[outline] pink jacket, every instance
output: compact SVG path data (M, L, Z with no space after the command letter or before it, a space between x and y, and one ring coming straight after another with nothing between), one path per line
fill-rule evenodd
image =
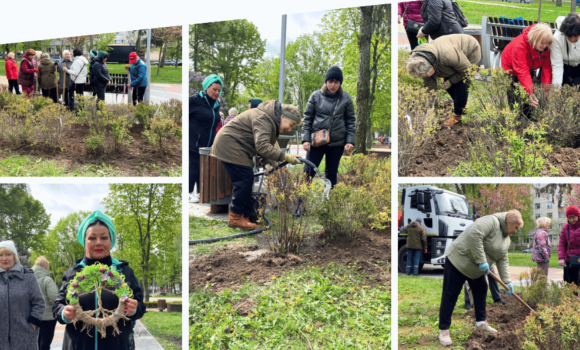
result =
M570 260L570 255L580 255L580 220L576 224L572 225L568 223L565 224L562 229L558 249L558 259L565 259L568 263ZM570 241L568 238L568 226L570 229ZM569 254L568 247L570 245L570 252Z
M417 22L424 23L422 18L420 12L423 2L423 0L417 0L419 1L399 2L398 5L398 15L401 15L403 18L403 23L406 28L409 19Z

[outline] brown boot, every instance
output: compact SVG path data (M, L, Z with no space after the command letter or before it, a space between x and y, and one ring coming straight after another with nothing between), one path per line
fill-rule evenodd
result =
M261 228L261 226L252 223L246 218L244 218L242 214L236 214L230 211L229 213L229 217L228 226L234 228L240 228L246 230L252 230Z
M448 126L452 126L457 124L461 122L462 116L460 115L452 115L449 119L444 122L444 125Z

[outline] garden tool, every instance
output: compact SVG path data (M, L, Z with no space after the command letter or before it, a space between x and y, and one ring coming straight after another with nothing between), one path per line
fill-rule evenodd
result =
M466 280L465 283L466 291L467 291L470 302L470 306L471 304L473 308L474 303L473 294L469 284Z
M64 71L64 67L66 67L66 62L64 62L63 69L63 104L66 104L65 95L66 97L66 71Z
M505 283L501 281L501 279L493 273L494 272L489 271L489 276L490 276L495 280L503 287L507 290L509 290L509 289ZM514 293L512 293L512 297L513 295L520 303L526 307L531 311L534 312L534 310L520 297Z

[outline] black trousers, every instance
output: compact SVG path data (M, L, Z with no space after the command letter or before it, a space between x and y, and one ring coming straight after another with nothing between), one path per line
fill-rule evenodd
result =
M103 101L105 101L105 96L106 86L104 87L96 87L97 93L97 99Z
M451 97L454 103L454 115L464 115L464 109L467 104L469 92L469 88L470 82L469 80L462 80L456 84L452 84L451 87L446 91Z
M13 79L8 81L9 85L9 86L8 90L12 92L13 90L14 92L14 94L21 94L19 87L18 81L17 79Z
M75 91L76 90L67 88L65 92L64 90L64 95L66 96L63 96L65 106L67 106L71 111L74 110L74 97Z
M563 76L562 85L570 85L569 78L573 79L580 78L580 65L573 67L566 64L564 64L564 69Z
M251 167L240 165L224 162L222 162L226 171L230 177L233 187L232 200L229 207L230 211L236 214L240 214L249 217L252 210L252 206L251 197L254 180L254 175L253 168Z
M419 33L415 32L409 31L405 28L406 33L411 47L411 50L415 49L418 45L418 38L415 36Z
M531 117L532 109L531 105L527 102L521 101L521 98L517 94L517 89L516 84L519 80L513 76L512 77L513 81L510 85L507 90L508 101L511 109L513 105L517 102L520 106L520 115L528 119Z
M307 154L306 159L310 161L318 167L320 164L324 156L326 156L325 167L325 177L331 181L333 187L336 185L337 181L338 168L340 163L341 158L344 152L344 146L329 146L329 144L317 147L311 147L309 152ZM310 178L314 177L315 171L308 166L305 166L305 170Z
M576 268L570 268L570 262L566 262L566 266L564 268L564 273L563 280L569 283L574 283L578 286L580 286L579 275L580 269Z
M200 188L200 156L199 152L189 150L189 193L193 192L196 184L197 186L197 191L199 194Z
M502 299L498 283L492 278L491 278L486 279L488 280L489 289L491 293L492 297L495 302L500 302L503 300ZM470 304L469 298L466 287L464 289L464 300L465 304ZM497 275L497 274L493 265L490 268L491 272L492 272Z
M51 344L54 337L56 322L57 322L55 319L50 321L42 321L40 328L40 332L38 338L39 350L50 350Z
M75 94L83 96L84 94L85 89L85 85L84 83L82 84L75 84Z
M56 86L55 88L47 89L41 89L41 92L43 97L47 97L52 99L54 103L57 103L58 101L57 90Z
M143 102L144 95L147 87L146 86L144 87L133 87L132 90L132 97L134 107L138 102Z
M451 323L451 318L459 295L466 280L471 287L474 300L474 305L476 320L478 322L486 320L486 299L488 286L484 275L476 279L471 279L462 274L447 258L444 267L443 287L439 318L439 330L449 330Z

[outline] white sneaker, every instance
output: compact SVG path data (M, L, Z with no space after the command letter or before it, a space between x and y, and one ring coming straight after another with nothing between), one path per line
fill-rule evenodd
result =
M189 202L192 203L198 203L200 202L199 197L200 196L196 196L192 194L190 194L189 197Z
M449 332L449 330L440 330L439 337L440 344L443 346L448 346L452 345L452 341Z
M493 333L497 332L497 330L493 328L486 322L482 323L484 324L479 325L478 326L476 322L475 330L477 331L477 330L486 332Z

